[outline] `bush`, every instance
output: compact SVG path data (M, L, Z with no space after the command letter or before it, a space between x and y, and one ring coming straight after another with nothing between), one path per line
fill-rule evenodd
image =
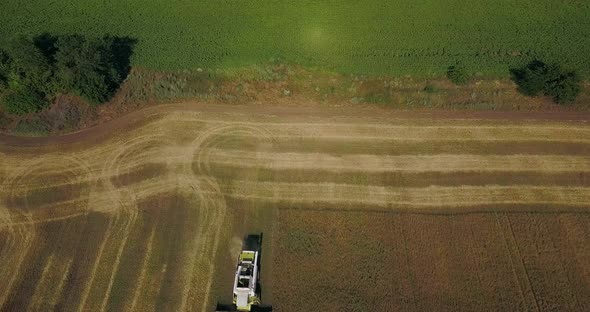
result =
M549 82L546 90L546 94L552 97L555 102L562 104L574 102L581 90L580 84L580 80L576 73L571 72L560 75L559 79L554 80Z
M439 90L439 88L437 86L430 83L428 83L423 89L423 91L429 94L437 93Z
M48 102L44 99L42 95L33 90L23 89L25 90L13 91L9 91L7 95L4 97L3 102L6 111L11 114L19 115L23 115L31 113L39 112L48 105Z
M39 118L35 118L30 120L20 120L13 130L13 132L22 135L37 136L41 136L49 134L49 127L47 123L43 120Z
M10 56L9 73L13 85L30 89L46 94L51 92L51 87L52 70L51 66L46 58L31 39L22 37L10 42L8 51Z
M120 71L127 69L119 63L118 57L113 53L120 48L115 46L116 40L110 37L88 40L82 36L78 35L71 35L59 37L56 44L56 51L55 58L58 83L63 89L71 91L78 95L82 96L90 102L97 104L108 100L116 91L123 80L125 73Z
M470 78L465 69L465 68L459 65L456 65L448 67L447 71L447 75L448 79L452 81L453 83L457 85L461 85L466 84L469 80Z
M547 64L539 60L535 60L522 68L510 70L512 79L518 86L520 92L528 96L533 96L544 95L551 96L555 102L560 104L573 102L580 92L580 80L576 73L565 71L557 64Z

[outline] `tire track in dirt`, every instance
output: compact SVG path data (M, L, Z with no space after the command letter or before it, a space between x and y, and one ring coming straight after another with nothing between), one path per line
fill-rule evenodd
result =
M500 213L496 212L494 213L499 233L505 245L508 256L510 260L516 284L517 284L523 301L529 310L530 311L540 311L537 299L533 289L527 269L523 261L522 255L520 253L508 215L505 213Z
M73 264L74 258L71 258L67 263L59 281L57 285L51 285L55 288L54 289L53 295L49 301L49 305L52 307L56 306L59 299L62 295L65 284Z
M13 176L6 197L12 206L16 207L28 216L27 220L36 221L38 215L42 214L42 219L47 218L41 213L45 207L51 207L52 212L61 212L57 215L53 213L48 218L62 218L71 215L87 214L89 195L93 187L90 168L86 162L78 157L62 155L54 155L23 162L19 168L13 171ZM52 198L48 201L45 197L40 201L36 198L39 192L43 192L53 185L71 186L71 189L64 190L64 198ZM47 181L47 171L52 171L51 180Z
M211 163L228 166L239 167L275 169L281 170L289 169L370 172L400 171L407 172L443 172L466 171L535 171L552 172L559 171L582 172L590 171L590 157L583 156L521 155L480 155L458 154L426 155L385 156L369 155L350 155L334 156L329 154L307 153L275 153L255 152L239 150L223 150L213 149L210 153L212 159Z
M64 285L70 271L74 258L71 258L64 263L60 263L59 260L55 261L55 256L53 253L49 258L42 272L41 277L37 285L30 304L27 310L30 311L40 311L48 309L54 309L58 300L61 297ZM44 308L43 305L47 305Z
M68 181L74 184L81 179L87 179L90 171L84 161L75 157L62 155L47 157L23 162L12 174L2 189L5 190L4 195L0 196L4 200L0 205L0 227L7 229L9 238L5 248L0 255L0 278L5 282L0 285L0 307L4 304L18 276L22 264L35 239L35 208L30 200L28 191L35 190L36 183L26 182L49 166L60 173L66 173ZM75 207L70 211L66 211L65 215L78 214L85 214L87 200L82 199L82 207ZM80 193L80 197L87 197L87 193ZM23 184L32 188L30 189L22 188Z
M104 311L108 301L124 248L126 246L128 237L137 217L137 195L127 188L120 188L117 179L120 175L123 167L129 164L140 164L146 161L146 152L154 148L158 149L165 145L166 139L153 136L140 136L119 144L119 148L115 150L103 167L101 175L102 179L101 184L117 208L112 210L112 219L107 230L107 235L101 246L97 259L94 265L90 279L87 283L87 287L83 293L78 311ZM92 292L94 301L87 300ZM97 274L103 274L98 279ZM101 297L96 294L103 294ZM151 153L147 153L148 158Z
M136 307L140 294L144 292L145 286L144 288L146 274L151 256L155 234L156 227L153 227L148 239L146 246L146 251L143 257L143 260L141 264L141 270L136 283L135 282L136 289L129 305L129 308L124 310L131 311L136 311Z
M53 263L55 255L53 254L49 256L41 275L40 279L35 288L31 301L27 310L30 311L39 311L41 307L40 307L45 296L44 292L46 291L47 282L49 278L48 278L50 270L53 269Z

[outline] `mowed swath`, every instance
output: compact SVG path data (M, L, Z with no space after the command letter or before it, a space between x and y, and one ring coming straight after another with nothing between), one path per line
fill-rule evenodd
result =
M226 239L235 202L248 201L261 206L293 204L320 210L328 207L335 211L343 203L348 211L377 207L386 212L413 210L420 213L471 212L501 206L503 211L533 211L557 208L584 211L590 207L590 127L582 123L550 122L525 123L458 120L418 121L398 119L374 121L360 118L344 121L295 122L285 117L179 111L170 113L126 133L118 133L97 144L81 147L51 146L39 151L13 148L0 155L3 166L0 199L0 279L0 306L5 310L61 309L71 311L211 310L215 300L212 287L217 266L215 255L229 243ZM502 150L488 148L501 143ZM470 178L456 182L463 174Z
M498 171L503 171L586 172L590 171L590 157L582 156L575 156L501 155L480 155L458 154L426 155L383 156L371 155L334 155L314 153L278 153L256 152L237 150L222 150L216 149L210 151L211 162L219 165L253 167L282 170L286 169L367 172L392 172L396 171L407 172Z
M399 208L408 207L432 207L436 208L453 207L467 207L490 204L537 204L541 205L548 204L587 207L590 200L590 187L571 187L499 186L466 186L454 187L434 186L423 188L395 188L349 185L342 185L329 183L315 184L287 184L263 182L259 183L253 183L249 181L236 181L232 191L227 195L248 199L267 200L275 202L289 201L312 202L373 204L375 205Z

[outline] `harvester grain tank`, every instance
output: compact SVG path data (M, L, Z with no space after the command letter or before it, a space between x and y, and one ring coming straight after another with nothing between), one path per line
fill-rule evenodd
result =
M258 275L258 258L259 254L258 251L245 250L240 253L238 260L238 264L235 276L233 290L233 299L238 311L251 311L252 306L261 304L257 293Z

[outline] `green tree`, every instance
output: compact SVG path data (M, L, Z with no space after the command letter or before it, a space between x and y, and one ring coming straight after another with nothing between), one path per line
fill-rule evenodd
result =
M448 79L452 81L453 83L457 85L461 85L465 84L469 81L470 77L464 67L458 64L448 67L447 71L447 75Z
M52 68L46 58L30 38L20 37L10 43L8 49L10 56L10 80L11 88L16 89L20 89L20 91L28 90L32 90L36 92L47 93L51 93Z
M570 103L574 101L580 93L581 89L580 84L580 80L577 74L573 72L564 72L559 70L558 73L554 77L554 79L550 79L547 83L545 89L545 94L552 97L556 103Z
M22 90L15 91L11 90L4 96L3 101L3 105L5 109L8 113L18 115L23 115L38 112L48 105L47 101L44 99L43 95L34 90L26 89L20 89Z
M89 40L79 35L72 35L68 36L59 37L56 44L57 51L55 57L57 71L56 73L58 84L63 91L71 91L85 98L89 101L96 104L108 100L116 91L122 80L113 61L112 48L112 41L108 38Z
M564 71L558 64L547 64L539 60L535 60L521 68L511 70L511 75L512 79L518 86L520 92L528 96L533 96L544 95L551 96L556 103L568 103L574 101L580 91L580 80L575 72Z
M34 38L20 37L9 44L7 51L0 50L0 93L3 97L3 104L8 112L12 114L25 114L39 111L48 105L50 100L58 93L72 93L82 96L90 102L96 104L109 100L119 87L127 75L130 69L130 60L136 40L126 37L116 37L106 36L102 38L88 39L80 35L53 36L49 34L43 34Z
M7 51L0 51L0 86L7 90L3 97L3 105L6 111L11 114L21 115L40 111L49 104L45 99L45 94L50 91L52 75L52 68L44 56L31 39L21 37L9 43Z

